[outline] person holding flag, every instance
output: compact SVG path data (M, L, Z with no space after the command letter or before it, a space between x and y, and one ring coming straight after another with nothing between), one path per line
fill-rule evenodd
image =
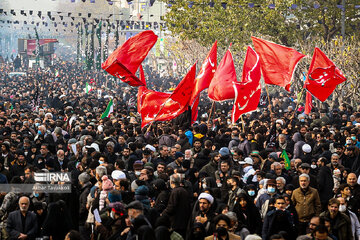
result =
M113 99L111 98L104 112L101 116L101 119L108 118L110 117L111 113L115 112L114 111L114 108Z

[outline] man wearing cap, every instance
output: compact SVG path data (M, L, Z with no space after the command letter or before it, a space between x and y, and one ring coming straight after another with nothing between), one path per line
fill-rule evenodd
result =
M121 235L123 235L127 233L127 238L125 239L133 239L131 238L137 235L137 230L141 227L145 226L150 229L151 229L151 224L144 214L144 208L143 204L139 201L136 200L127 205L126 208L128 214L129 220L130 220L132 225L131 228L129 228L125 229ZM136 224L136 229L134 228L134 224Z
M175 170L182 168L182 164L184 160L184 154L180 152L176 152L175 155L175 160L167 165L167 167L171 167L172 168Z
M299 221L299 225L298 229L300 234L306 234L306 229L311 218L316 215L319 215L321 211L321 204L319 195L317 190L309 186L310 182L310 178L308 174L303 173L299 177L299 181L300 187L294 190L291 199L295 206L296 210L298 214Z
M17 176L23 176L25 175L24 172L25 167L28 165L26 161L24 152L20 150L18 150L15 155L15 159L16 159L13 165L12 165L10 169L10 173L12 177Z
M192 228L193 230L193 225L196 223L200 223L204 226L206 233L206 235L211 235L214 229L213 230L212 222L215 216L215 212L212 208L212 204L214 203L214 199L212 195L208 193L204 192L199 195L197 203L198 205L195 211L193 211L189 224L188 228L188 232L190 232Z
M243 170L243 174L242 179L245 185L246 184L251 184L255 182L257 182L257 180L256 176L255 171L253 168L253 161L251 157L246 157L243 162L242 160L240 163L241 167L242 165Z

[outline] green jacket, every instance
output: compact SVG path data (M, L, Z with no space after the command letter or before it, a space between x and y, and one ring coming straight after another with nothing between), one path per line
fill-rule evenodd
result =
M340 212L338 212L333 222L334 222L331 226L331 230L334 236L335 236L339 239L337 240L352 240L354 239L352 234L351 223L350 218L346 215ZM329 211L325 211L320 214L320 217L325 217L329 219L330 219L330 215Z

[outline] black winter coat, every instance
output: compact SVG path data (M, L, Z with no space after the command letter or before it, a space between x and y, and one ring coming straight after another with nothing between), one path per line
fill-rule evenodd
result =
M162 212L162 215L166 215L170 217L171 225L172 229L177 230L184 230L186 229L191 212L191 208L188 193L183 187L177 187L173 189L172 189L166 209Z
M319 168L319 171L317 177L318 186L318 190L321 202L322 203L324 203L331 199L333 195L333 190L334 184L331 170L330 168L326 166L323 166Z

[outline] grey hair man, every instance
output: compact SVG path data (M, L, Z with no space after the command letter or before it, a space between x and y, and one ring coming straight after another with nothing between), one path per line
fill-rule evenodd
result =
M14 211L9 214L7 221L6 229L9 235L10 239L34 239L37 232L37 218L35 213L28 211L30 203L30 199L25 196L19 198L19 210Z

